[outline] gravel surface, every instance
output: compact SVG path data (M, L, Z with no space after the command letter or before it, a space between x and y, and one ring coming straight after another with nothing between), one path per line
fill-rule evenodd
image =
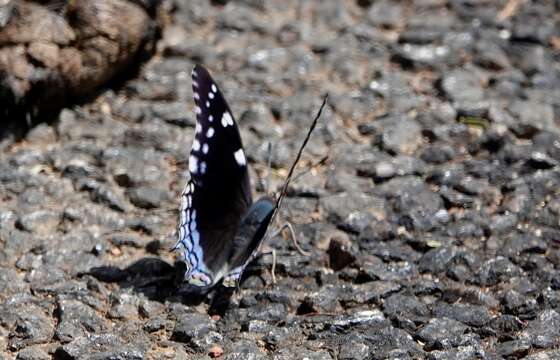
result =
M81 105L63 109L54 123L36 125L20 141L6 136L0 143L0 359L418 359L560 359L560 3L556 1L423 0L411 1L297 1L293 0L167 1L161 5L169 15L154 57L142 66L140 73L117 88L103 90ZM270 280L271 256L263 256L251 265L239 290L231 294L222 289L199 295L179 284L183 268L170 248L175 244L179 195L188 176L187 159L195 129L190 72L196 62L206 64L222 88L239 123L256 193L264 192L267 141L275 142L273 188L279 187L323 95L329 92L329 104L307 150L280 215L282 221L292 221L300 244L313 255L301 256L288 239L278 236L266 244L277 251L276 285Z

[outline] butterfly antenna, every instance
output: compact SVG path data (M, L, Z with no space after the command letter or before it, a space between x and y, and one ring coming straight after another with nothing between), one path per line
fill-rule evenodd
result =
M308 168L301 172L297 174L293 177L294 180L298 179L309 172L316 168L323 166L327 163L329 159L329 155L325 155L324 157L317 162L310 165Z
M303 142L289 171L282 188L275 205L273 214L271 219L271 223L272 222L278 210L287 191L288 186L292 178L296 166L300 159L304 149L310 139L311 135L315 128L323 110L328 98L328 93L324 98L319 110L313 121Z

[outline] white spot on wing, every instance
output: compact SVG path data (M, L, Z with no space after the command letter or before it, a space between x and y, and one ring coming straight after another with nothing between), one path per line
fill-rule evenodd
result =
M209 98L212 99L213 99L215 95L213 94L215 93L209 92L208 95Z
M204 143L202 147L202 152L205 154L207 154L209 149L209 147L207 143Z
M193 79L193 82L192 83L194 88L198 88L198 82L197 81Z
M201 162L200 166L200 170L202 174L205 174L207 169L207 166L206 162Z
M201 114L201 109L198 105L197 107L196 105L195 112L197 115Z
M235 159L238 164L238 165L242 166L246 165L246 159L244 154L243 149L239 148L234 154Z
M209 115L208 120L210 121L208 122L213 122L214 118L213 119L213 115Z
M199 94L196 92L194 92L193 96L195 100L199 100L200 98Z
M198 158L195 156L191 154L189 158L189 171L194 174L197 173L198 169Z
M212 127L209 127L206 133L206 137L208 138L212 138L214 134L215 131L214 130Z
M195 151L199 151L201 146L200 147L200 143L196 138L193 142L192 146L192 150Z
M212 92L216 93L217 91L217 89L214 83L213 85L212 83L211 88Z
M200 132L202 129L200 123L197 122L195 127L195 131L196 133L200 133Z
M227 110L225 113L224 111L221 121L221 123L223 127L227 127L229 125L233 125L233 119L231 115Z
M210 102L209 101L205 101L207 102L205 103L207 108L211 107L210 106Z

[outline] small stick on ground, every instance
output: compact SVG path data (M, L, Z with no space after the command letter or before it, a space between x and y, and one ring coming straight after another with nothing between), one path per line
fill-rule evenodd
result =
M501 22L515 15L519 8L525 1L523 0L509 0L502 10L497 14L496 19Z
M299 253L305 256L310 256L311 254L312 253L306 251L301 248L298 242L296 237L295 232L291 223L286 222L277 230L271 234L271 238L278 235L282 233L284 229L288 229L291 238L294 246Z

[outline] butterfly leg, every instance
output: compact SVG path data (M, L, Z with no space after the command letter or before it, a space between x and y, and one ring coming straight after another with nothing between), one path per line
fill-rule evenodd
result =
M275 249L271 249L270 251L263 252L262 251L261 256L270 255L272 256L272 262L271 271L270 269L271 274L272 284L276 284L276 280L275 273L276 267L277 257Z
M275 284L276 284L275 270L276 270L276 252L273 248L272 250L272 262L271 273L272 283Z
M311 254L312 253L306 251L301 248L298 242L292 225L288 222L285 222L279 229L275 231L271 234L271 238L278 235L282 233L284 229L288 229L290 236L294 246L299 253L305 256L310 256Z
M190 277L187 281L189 284L201 287L209 286L212 285L213 281L208 274L206 274L203 272L198 271L194 271L190 276Z

